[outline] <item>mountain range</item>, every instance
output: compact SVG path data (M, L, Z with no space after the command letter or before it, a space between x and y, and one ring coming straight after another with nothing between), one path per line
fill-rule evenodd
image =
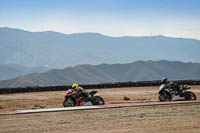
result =
M53 69L48 71L44 73L35 73L20 77L9 80L0 81L0 88L11 87L36 86L40 86L61 85L70 85L76 82L80 84L108 83L114 82L133 81L142 81L159 80L166 76L169 80L188 79L200 79L200 63L193 63L189 62L187 63L176 61L170 61L163 60L159 61L137 61L132 63L120 64L111 64L89 65L77 65L73 67L69 67L62 69Z
M195 62L200 62L200 56L199 52L200 48L200 40L181 38L174 38L162 36L133 37L129 36L119 37L111 37L96 33L88 33L66 34L51 31L39 32L33 32L25 31L20 29L16 29L5 27L0 27L0 62L3 64L18 64L31 67L44 66L54 68L63 68L80 64L90 64L95 65L103 63L113 64L114 63L122 63L133 62L139 60L152 60L156 61L164 59L172 61Z
M5 80L18 77L21 76L33 73L42 73L47 71L51 69L50 68L44 67L28 67L16 64L1 64L0 62L0 80Z

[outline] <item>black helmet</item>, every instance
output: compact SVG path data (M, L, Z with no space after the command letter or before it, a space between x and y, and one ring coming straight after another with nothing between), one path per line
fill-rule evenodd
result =
M167 78L163 78L161 81L162 84L164 84L169 80Z

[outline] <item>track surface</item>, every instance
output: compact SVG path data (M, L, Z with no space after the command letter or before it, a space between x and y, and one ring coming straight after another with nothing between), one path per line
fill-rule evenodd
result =
M150 106L161 105L178 104L195 103L200 103L200 102L196 101L175 101L171 102L154 102L140 103L124 104L111 104L107 105L91 106L84 106L74 107L58 108L41 109L25 110L20 110L8 111L4 111L0 112L0 115L4 115L19 114L27 114L34 113L51 112L68 111L83 110L100 109L118 108L125 107L129 107L146 106Z
M64 98L65 93L66 95L66 91L51 91L49 92L42 92L24 93L10 94L6 94L0 95L0 111L19 110L40 109L57 108L61 108L64 106L62 105ZM98 91L97 95L103 97L107 105L108 104L122 104L137 103L150 102L154 102L158 101L158 94L157 94L159 86L157 87L135 87L119 88L99 89L93 89ZM194 92L197 96L198 101L200 97L200 86L191 86L192 89L190 91ZM129 98L131 99L129 100L124 100L125 96Z
M85 132L94 133L154 133L160 132L165 133L199 133L200 129L200 103L171 104L151 106L136 106L130 107L130 104L134 104L139 103L144 104L158 101L158 96L157 92L159 87L128 87L125 88L94 89L98 91L97 95L102 96L106 102L106 106L111 105L110 109L91 109L71 111L64 111L37 113L14 115L0 115L0 133L45 133L49 132L52 133L81 133ZM62 108L62 104L66 91L53 91L51 92L40 92L28 93L8 94L0 95L0 112L5 112L11 110L33 110L55 108ZM194 92L197 96L198 101L200 101L200 86L192 86L190 91ZM121 104L126 105L126 107L113 107L112 104L116 106ZM131 100L124 100L124 96L129 97Z

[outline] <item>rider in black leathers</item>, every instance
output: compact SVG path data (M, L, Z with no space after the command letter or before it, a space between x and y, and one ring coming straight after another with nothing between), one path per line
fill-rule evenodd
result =
M180 86L175 83L173 83L173 82L168 80L167 78L163 78L161 81L162 84L165 84L166 88L170 88L177 93L174 93L177 95L180 91Z

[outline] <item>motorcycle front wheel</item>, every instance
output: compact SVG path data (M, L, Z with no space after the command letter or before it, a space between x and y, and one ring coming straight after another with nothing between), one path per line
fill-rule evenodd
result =
M68 99L63 101L63 106L66 107L74 107L75 106L75 102L71 99L73 98L68 98Z
M159 95L159 101L164 102L170 101L171 100L167 97L163 95Z

